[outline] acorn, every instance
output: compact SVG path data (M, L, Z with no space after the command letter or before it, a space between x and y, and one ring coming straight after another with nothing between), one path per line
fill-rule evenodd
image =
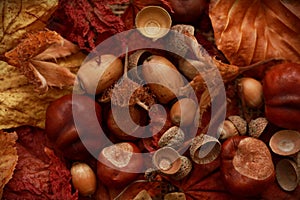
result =
M237 115L232 115L234 116L229 116L227 120L224 120L223 124L221 124L218 130L220 134L220 139L226 139L235 135L245 135L247 131L247 122L241 117Z
M250 108L260 108L263 104L263 87L261 83L257 80L253 78L247 77L245 77L238 80L238 93L243 103Z
M193 99L189 98L182 98L173 104L170 110L170 114L171 122L176 125L179 126L188 126L192 124L194 122L196 115L198 109L198 105L197 104Z
M121 59L111 54L105 54L100 56L97 56L88 61L83 63L79 70L77 74L78 81L81 87L88 93L93 95L95 94L99 94L119 80L123 73L123 65Z
M200 164L205 164L209 163L213 161L219 156L221 149L221 144L217 138L204 134L201 134L193 138L190 148L190 154L191 158L195 163Z
M184 86L184 82L182 76L174 65L166 58L162 56L156 55L152 55L143 62L142 71L143 76L146 82L149 86L151 90L155 95L160 103L165 104L169 103L169 102L177 97L180 88Z

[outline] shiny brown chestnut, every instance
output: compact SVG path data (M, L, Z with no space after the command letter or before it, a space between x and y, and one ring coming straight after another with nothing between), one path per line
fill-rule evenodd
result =
M104 135L101 131L100 125L102 120L101 111L101 107L90 97L82 95L76 95L68 94L50 103L46 112L45 131L48 138L56 150L60 152L67 158L73 160L82 160L91 155L90 154L86 147L88 144L88 148L93 154L98 152L102 145L102 138ZM74 123L74 117L76 114L76 123Z
M244 136L238 136L238 135L229 138L223 143L221 153L221 175L225 186L229 191L235 195L240 196L256 196L261 194L269 185L271 183L275 181L275 170L270 151L269 150L265 143L258 139L252 137Z
M263 91L265 102L265 114L267 119L272 123L282 128L300 130L300 89L300 64L296 63L284 63L282 64L276 65L269 69L266 73L263 80Z
M102 181L106 186L116 188L125 186L137 178L143 166L143 158L141 153L138 147L134 143L128 142L123 142L121 143L114 144L104 148L100 153L98 157L97 168L97 175L98 179Z

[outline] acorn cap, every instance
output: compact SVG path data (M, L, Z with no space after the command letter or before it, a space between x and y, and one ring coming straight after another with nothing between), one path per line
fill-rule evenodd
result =
M277 154L279 155L286 156L294 154L300 151L300 134L298 131L290 130L282 130L277 132L270 138L269 145L272 151Z
M298 183L300 179L300 175L295 162L291 160L287 159L281 159L276 165L276 175L277 181L281 188L286 191L293 191L298 185Z
M191 171L192 169L192 163L189 158L185 157L186 156L182 156L180 157L181 161L181 166L180 168L175 174L171 175L171 178L175 180L180 180L187 176Z
M237 129L240 135L245 135L247 131L247 122L241 117L237 115L231 115L233 116L229 116L228 119L229 120L232 122Z
M224 122L219 126L218 131L220 135L220 139L226 139L235 135L238 135L239 134L238 130L234 124L230 121L228 120L224 120Z
M221 150L221 144L218 139L215 138L211 136L203 134L201 134L193 138L190 148L190 155L193 161L198 164L206 164L211 162L216 159L219 155Z
M170 147L164 147L159 149L153 154L152 161L155 167L160 171L165 174L169 175L174 174L180 170L182 162L179 154L176 150Z
M176 126L173 126L167 130L161 137L158 142L158 144L160 147L169 146L175 148L181 146L184 140L185 136L184 132L180 128Z
M260 136L264 131L268 124L268 120L267 119L263 117L259 117L259 118L254 119L250 121L248 125L249 129L249 136L257 138L260 137Z
M171 16L169 14L165 9L159 6L147 6L140 10L137 14L135 20L135 24L138 30L145 36L154 40L158 39L164 36L169 32L172 22Z
M165 195L164 196L164 200L186 200L185 194L182 192L171 192L173 193L169 193Z

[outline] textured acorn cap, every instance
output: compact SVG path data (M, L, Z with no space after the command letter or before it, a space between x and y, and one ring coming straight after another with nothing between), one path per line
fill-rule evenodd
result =
M175 174L171 175L171 178L175 180L180 180L187 176L191 171L192 169L192 163L189 158L185 157L186 156L182 156L180 157L181 161L181 166L180 168Z
M160 147L169 146L175 148L176 148L182 145L183 141L184 141L185 135L183 131L183 130L176 126L173 126L167 130L161 137L158 142L158 144Z
M278 183L283 190L288 191L293 191L298 185L300 179L298 170L295 162L291 160L287 159L281 159L276 165L276 178Z
M172 23L171 17L167 11L163 8L159 6L147 6L140 10L137 14L135 20L135 24L138 30L145 36L149 38L151 38L155 40L160 38L164 36L168 33Z
M211 136L203 134L201 134L193 138L190 148L190 155L193 161L198 164L206 164L211 162L216 159L219 155L221 150L221 144L218 139L215 138Z
M250 121L248 125L249 131L249 136L257 138L261 137L260 136L264 131L268 124L268 120L267 119L263 117L259 117L259 118L254 119Z
M284 156L286 156L294 154L300 151L300 134L298 131L290 130L282 130L277 132L270 138L269 145L272 151L277 154Z
M160 171L165 174L169 175L174 174L180 170L182 162L179 154L176 150L170 147L164 147L159 149L153 154L152 161L155 167Z
M245 135L247 132L247 122L241 117L237 115L232 115L234 116L229 116L228 119L229 120L232 122L237 129L240 135Z
M145 60L150 56L153 54L149 51L145 50L138 50L129 56L128 61L128 72L129 76L135 80L135 81L139 82L143 82L143 80L141 77L141 68L138 67L141 66L142 66L144 60Z

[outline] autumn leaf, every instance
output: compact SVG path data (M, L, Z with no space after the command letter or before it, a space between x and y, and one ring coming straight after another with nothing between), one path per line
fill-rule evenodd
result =
M58 4L58 0L39 0L37 1L19 0L12 1L8 0L2 0L0 3L0 11L1 15L0 20L0 54L2 54L8 50L9 50L18 44L20 40L26 32L43 28L46 26L47 21L55 10Z
M15 132L9 133L0 130L0 199L2 198L3 190L4 187L9 181L12 177L18 158L16 146L16 141L18 137L16 133Z
M248 65L260 61L272 58L281 58L296 62L300 62L300 6L300 2L295 0L275 0L271 1L267 0L262 0L250 1L242 0L238 1L234 0L212 0L210 3L209 15L211 19L216 43L217 47L222 51L231 64L242 66Z
M45 30L40 31L31 33L28 33L26 38L18 45L10 51L5 53L6 60L9 64L14 66L18 68L22 74L24 74L28 79L30 83L34 84L36 88L40 93L44 93L48 91L48 86L52 87L52 86L61 88L67 86L72 86L75 81L75 74L72 73L67 69L58 65L57 59L66 57L79 52L79 48L59 35L59 34L53 31Z

